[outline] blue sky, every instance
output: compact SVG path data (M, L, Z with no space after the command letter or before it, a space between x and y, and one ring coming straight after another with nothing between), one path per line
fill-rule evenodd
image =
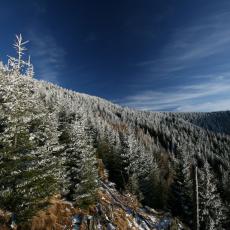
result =
M22 33L26 40L30 40L28 51L35 66L36 78L53 82L67 88L105 98L119 104L139 109L158 111L213 111L230 109L230 2L226 0L196 0L192 1L174 0L119 0L113 1L97 0L59 1L43 0L2 0L0 11L0 59L6 61L6 54L14 55L14 51L11 45L14 39L15 34Z

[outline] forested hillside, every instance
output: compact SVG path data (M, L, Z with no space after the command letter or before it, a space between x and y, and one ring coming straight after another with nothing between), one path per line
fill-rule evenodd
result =
M186 113L171 113L171 115L177 117L177 118L181 118L205 129L215 132L224 133L230 135L230 111L221 111L219 112L208 112L204 113L200 112Z
M200 225L200 229L227 229L230 225L230 147L229 124L230 112L193 114L180 114L138 111L118 106L99 98L74 92L43 81L34 80L30 74L24 74L10 70L1 64L0 73L0 209L14 214L16 224L28 222L38 211L47 207L47 199L58 194L64 199L71 202L77 207L85 209L98 202L98 189L102 186L99 163L101 159L108 176L108 180L114 182L116 189L122 193L127 192L136 196L141 204L159 210L170 213L191 228L195 228Z

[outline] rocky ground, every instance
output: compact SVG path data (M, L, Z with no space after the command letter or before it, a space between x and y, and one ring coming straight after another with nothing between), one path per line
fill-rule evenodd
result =
M154 229L158 230L177 229L188 229L177 219L171 217L170 213L159 212L146 206L145 207L141 207L136 198L131 193L122 194L117 191L113 183L106 181L101 181L101 185L98 192L98 201L96 205L90 207L87 211L73 206L73 204L62 199L57 195L51 198L49 202L50 204L48 208L39 212L32 220L30 224L22 227L15 224L11 214L1 212L0 217L3 223L3 219L6 223L0 226L1 230L17 229L46 230L84 230L88 229L91 230L102 229L111 230L115 229L120 230L147 230Z

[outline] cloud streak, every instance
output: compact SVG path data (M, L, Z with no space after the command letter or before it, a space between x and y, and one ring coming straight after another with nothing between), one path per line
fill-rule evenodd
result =
M63 48L59 46L54 38L51 34L45 34L39 35L33 31L31 31L30 35L29 35L31 43L31 48L32 60L35 64L35 71L40 79L48 81L55 83L59 83L60 72L61 72L64 66L64 60L65 52Z
M230 110L230 81L227 77L221 76L210 82L206 82L198 84L190 85L186 85L175 87L167 88L161 91L154 91L152 90L144 91L132 96L129 96L117 102L125 106L132 107L142 110L161 111L205 111Z
M198 19L189 26L174 29L168 42L164 47L159 55L151 60L147 60L137 63L137 66L152 76L151 84L154 88L154 81L161 81L160 87L149 90L149 83L143 83L145 90L119 100L118 103L127 106L137 108L143 110L168 111L205 111L230 110L230 70L229 65L230 43L230 32L228 22L230 18L230 11L222 11L218 13Z
M160 77L168 77L174 73L180 72L197 65L198 64L202 66L202 63L206 63L207 59L213 58L218 59L225 55L228 55L230 51L230 33L229 26L228 22L230 18L230 11L226 12L224 11L193 23L192 25L182 28L174 29L168 42L162 50L160 55L158 57L151 60L148 60L137 63L138 66L148 69L152 73L157 75Z

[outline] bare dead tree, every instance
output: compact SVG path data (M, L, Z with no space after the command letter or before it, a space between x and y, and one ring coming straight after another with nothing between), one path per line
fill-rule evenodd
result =
M14 44L14 48L15 48L18 55L18 69L20 70L22 62L22 55L25 53L23 53L26 49L24 45L28 43L30 41L23 41L22 36L21 34L17 35L16 36L16 40Z
M27 63L21 59L23 55L25 50L28 50L25 48L25 44L26 44L30 41L23 41L22 35L20 34L18 35L16 35L16 40L14 44L13 45L18 55L18 57L17 58L9 56L8 64L8 68L11 69L16 70L19 74L21 70L21 69L23 65L27 66Z

